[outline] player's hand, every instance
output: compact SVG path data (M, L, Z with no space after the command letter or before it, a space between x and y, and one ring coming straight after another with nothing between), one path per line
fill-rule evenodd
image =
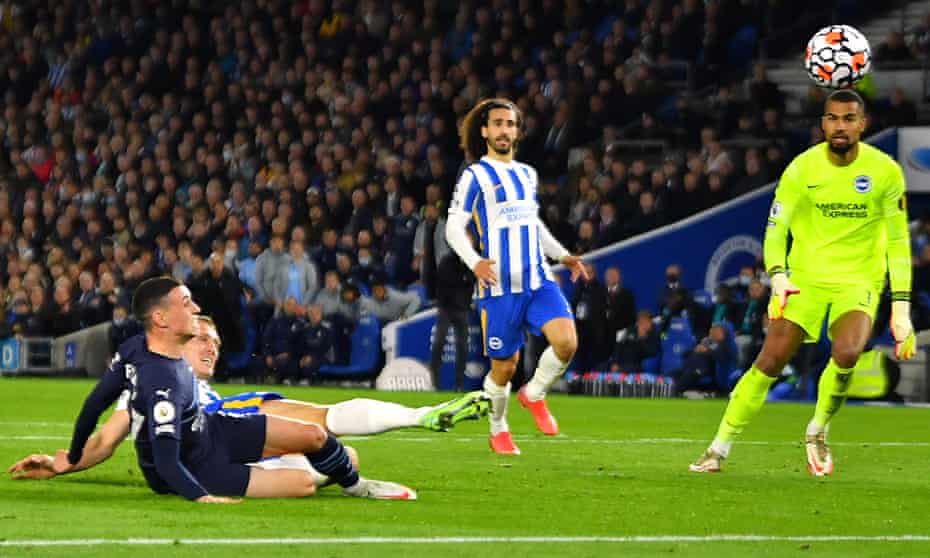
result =
M906 301L892 301L891 321L890 325L892 334L895 340L895 356L901 360L908 360L912 358L916 352L916 338L910 316L910 302Z
M63 449L59 449L53 459L52 467L54 472L59 475L70 472L75 467L69 460L68 455L68 450Z
M218 496L210 495L208 494L196 499L196 503L209 504L237 504L242 502L242 498L233 498Z
M770 320L777 320L783 317L785 308L791 295L800 294L800 289L791 282L787 275L783 272L777 272L771 278L772 292L768 307L768 316Z
M487 259L480 259L472 271L480 284L486 287L489 287L497 284L497 275L493 267L496 262L495 260Z
M50 479L57 475L52 467L53 457L46 454L32 454L9 467L8 471L15 480L33 479L38 480Z
M588 281L589 277L587 271L582 261L581 256L572 255L568 255L561 258L560 263L561 263L571 270L571 281L574 282L580 277Z

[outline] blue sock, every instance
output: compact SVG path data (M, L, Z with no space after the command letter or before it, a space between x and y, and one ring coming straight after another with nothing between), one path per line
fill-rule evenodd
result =
M328 435L323 447L317 452L305 454L313 467L321 473L330 477L344 488L355 485L359 480L359 475L351 461L344 447L335 436Z

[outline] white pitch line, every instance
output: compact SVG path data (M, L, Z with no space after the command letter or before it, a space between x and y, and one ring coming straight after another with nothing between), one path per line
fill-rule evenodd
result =
M28 426L30 427L35 426L53 426L72 427L74 423L62 422L46 422L24 421L0 421L0 425Z
M572 438L564 435L542 438L518 435L513 438L522 443L550 444L555 443L610 445L651 445L674 444L686 445L707 443L706 439L674 438L600 439L596 438ZM461 436L452 435L448 436L351 436L340 436L341 441L372 441L422 443L446 442L469 443L483 443L487 439L483 437ZM831 446L870 447L930 447L930 442L906 442L882 441L876 442L860 441L850 442L831 442ZM70 436L18 435L0 435L0 441L15 441L48 440L54 441L71 440ZM802 442L798 441L740 441L739 445L772 446L793 446Z
M146 539L140 538L116 539L0 540L0 547L100 546L105 545L140 546L190 545L195 546L228 545L327 545L340 544L383 545L396 544L405 545L511 543L563 544L586 543L630 544L643 543L702 543L727 542L930 542L930 535L809 535L793 536L746 534L701 535L583 536L468 537L348 537L326 538L237 538L191 539Z

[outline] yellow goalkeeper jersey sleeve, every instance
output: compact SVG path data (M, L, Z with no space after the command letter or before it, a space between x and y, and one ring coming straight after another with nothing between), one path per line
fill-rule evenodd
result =
M779 181L767 223L764 247L765 266L770 271L787 268L795 281L829 288L868 283L881 283L890 267L891 285L896 298L905 298L910 291L911 274L904 180L901 168L893 159L874 147L860 142L857 160L846 166L836 166L828 160L826 143L820 143L797 156L787 167ZM791 236L791 247L788 253L788 232Z

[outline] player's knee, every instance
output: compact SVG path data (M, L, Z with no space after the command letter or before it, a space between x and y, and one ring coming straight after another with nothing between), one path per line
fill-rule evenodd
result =
M307 424L305 428L305 442L308 448L304 451L316 451L322 449L327 439L328 434L326 432L321 426L314 424Z
M578 345L577 336L573 333L552 344L553 350L561 361L566 362L572 359L577 349Z
M854 368L857 362L860 352L859 348L848 344L834 342L831 355L834 361L839 368L848 369Z
M570 331L563 335L559 336L557 339L553 339L551 343L552 349L557 357L563 362L566 362L572 359L578 349L578 335L576 335L574 331Z
M295 484L295 497L308 497L313 496L316 492L316 485L313 476L308 473L302 476L301 482Z
M787 362L787 360L777 355L771 355L764 352L759 354L759 355L754 363L754 366L768 376L773 377L778 377Z

